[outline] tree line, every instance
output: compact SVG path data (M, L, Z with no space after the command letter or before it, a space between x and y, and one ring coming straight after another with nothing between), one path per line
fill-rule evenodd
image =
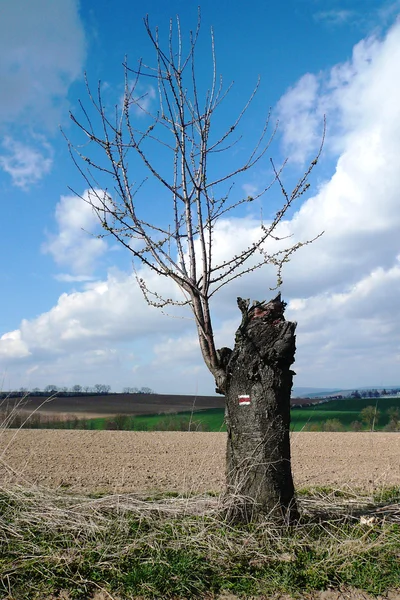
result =
M358 399L363 398L378 398L380 397L396 395L400 393L400 388L387 389L389 390L384 389L380 390L374 389L354 390L350 395L350 397Z
M63 397L67 396L94 395L103 395L111 393L111 386L104 384L96 384L93 386L84 386L77 384L70 387L64 386L60 386L49 384L42 389L38 387L31 389L25 387L21 387L17 390L12 390L0 392L0 398L14 397L37 396L39 397L57 395ZM143 387L139 388L135 387L124 387L122 391L123 394L153 394L155 393L150 387Z

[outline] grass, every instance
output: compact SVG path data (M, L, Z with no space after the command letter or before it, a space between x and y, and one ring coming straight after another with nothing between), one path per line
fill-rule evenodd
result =
M303 518L295 527L278 529L266 521L244 526L232 526L224 520L224 497L165 497L144 501L133 495L106 496L97 499L35 488L28 490L16 488L0 490L0 551L1 597L8 600L41 600L64 590L72 600L86 599L100 589L109 598L213 598L225 590L244 598L257 595L289 594L294 595L330 587L352 586L373 594L381 594L397 586L400 579L400 488L391 490L388 497L373 498L353 492L341 493L329 489L303 490L299 497ZM373 518L373 525L361 525L360 517L365 514Z

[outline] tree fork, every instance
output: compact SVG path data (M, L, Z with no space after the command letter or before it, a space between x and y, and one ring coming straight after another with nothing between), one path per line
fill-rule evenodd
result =
M228 433L227 450L227 495L234 500L227 505L231 520L250 521L259 516L270 516L274 523L289 524L297 520L299 516L296 503L291 467L290 444L290 398L294 371L290 367L294 361L296 323L285 321L284 314L285 304L279 295L269 302L256 302L249 308L250 301L238 298L238 305L242 313L242 322L236 333L235 346L230 355L227 349L221 349L220 353L227 358L225 391L226 399L226 424Z

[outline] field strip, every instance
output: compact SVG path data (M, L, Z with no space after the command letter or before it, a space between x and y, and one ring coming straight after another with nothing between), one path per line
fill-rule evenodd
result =
M218 492L224 488L226 433L147 432L52 430L2 430L0 434L0 483L5 484L30 482L52 487L62 486L75 491L124 493L180 492ZM369 490L389 486L400 485L400 433L302 433L292 433L292 449L294 477L297 488L312 486L347 486Z

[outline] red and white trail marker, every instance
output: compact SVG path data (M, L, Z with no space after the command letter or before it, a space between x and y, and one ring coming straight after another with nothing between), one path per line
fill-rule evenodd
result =
M251 399L249 395L239 395L238 398L238 404L242 406L249 405L251 404Z

